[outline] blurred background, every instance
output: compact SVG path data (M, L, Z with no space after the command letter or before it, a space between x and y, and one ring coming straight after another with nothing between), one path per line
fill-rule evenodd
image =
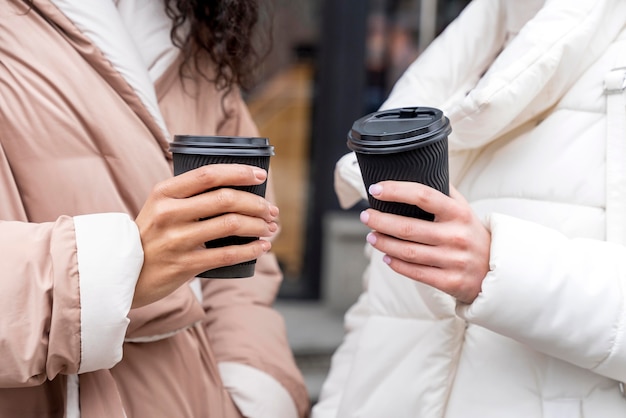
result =
M245 94L246 101L262 135L268 137L275 148L270 170L275 185L278 205L281 211L282 232L272 247L286 276L276 306L285 315L290 343L306 379L312 401L316 401L329 366L329 359L343 337L342 316L359 295L366 262L364 254L366 229L358 220L358 214L365 206L344 210L340 208L332 186L335 162L349 151L346 145L346 136L354 120L379 108L399 76L420 53L468 4L468 0L266 0L261 21L261 27L271 27L272 48L259 71L257 85Z

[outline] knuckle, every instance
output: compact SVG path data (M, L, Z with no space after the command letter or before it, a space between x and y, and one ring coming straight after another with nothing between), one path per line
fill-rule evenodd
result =
M215 198L219 207L222 208L228 208L232 206L235 202L234 190L227 188L222 188L217 190L216 191Z
M167 240L165 245L172 251L176 251L180 248L186 248L185 242L186 244L189 240L187 233L181 228L169 228L167 232Z
M227 265L231 265L235 263L235 254L232 250L228 249L227 249L222 252L220 259L220 264L225 266Z
M470 244L470 238L464 235L454 234L450 239L452 246L458 249L462 250L466 250L468 249Z
M463 279L463 272L466 272L465 267L468 263L464 260L459 258L454 259L450 260L450 264L448 269L446 269L448 275L451 283L453 283L455 287L458 286Z
M399 236L397 237L407 240L414 236L415 232L415 228L411 222L402 222L399 227Z
M457 299L464 301L470 302L474 299L478 292L477 291L472 284L473 283L464 277L458 280L458 294Z
M411 270L407 270L407 274L415 280L422 282L426 280L427 277L423 268L412 268Z
M252 244L250 248L250 258L257 258L263 254L263 250L261 245L254 243L256 244Z
M222 217L222 225L225 232L231 234L231 235L236 232L241 228L241 221L237 215L233 214L227 214Z
M419 206L429 201L432 197L432 190L426 187L420 187L415 191L414 196L416 205Z
M205 165L194 171L196 178L200 183L204 183L212 181L214 177L214 171L213 173L214 168L210 165Z
M437 269L437 274L439 275L439 279L442 283L446 283L447 287L452 290L457 290L461 289L464 285L465 278L465 274L463 270L457 269L454 264L458 262L458 259L451 261L445 268Z
M417 253L416 248L412 245L405 245L401 247L400 254L400 258L407 261L411 261L415 259L417 255Z
M161 181L154 185L152 189L152 193L154 196L161 197L166 196L168 195L169 187L169 183L166 181Z
M467 257L457 257L451 259L451 264L453 271L463 272L467 270L471 260Z
M220 258L221 264L226 265L231 265L235 264L239 261L240 255L240 250L236 248L224 248L223 250Z
M172 215L172 211L169 205L162 203L163 204L158 204L153 207L152 212L152 221L154 225L158 226L162 226L168 223Z
M265 212L269 212L269 207L268 203L266 199L260 196L258 196L256 201L257 201L258 210L263 213Z

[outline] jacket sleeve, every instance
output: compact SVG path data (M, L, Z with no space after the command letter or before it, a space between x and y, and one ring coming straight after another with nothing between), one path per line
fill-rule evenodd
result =
M0 387L20 387L37 385L60 374L73 374L111 367L121 359L122 342L128 323L126 315L129 310L135 283L143 260L143 255L135 224L124 214L105 214L74 217L61 217L55 222L37 224L13 221L0 221L0 269L3 273L0 294L0 356L2 363L0 370Z
M502 215L492 214L490 221L492 236L490 271L483 282L482 291L472 305L458 305L457 312L466 320L526 344L537 350L610 378L626 381L626 248L620 245L589 239L570 239L558 232L533 223Z

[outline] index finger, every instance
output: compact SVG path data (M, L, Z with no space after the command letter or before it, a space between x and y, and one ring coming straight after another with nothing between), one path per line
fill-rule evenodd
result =
M197 195L211 189L226 186L241 186L261 184L267 179L267 173L264 169L253 166L241 164L210 164L182 173L160 183L159 189L163 195L173 198L185 198Z
M455 203L453 199L438 190L420 183L388 180L371 185L368 191L374 198L384 201L396 202L408 204L416 206L427 212L434 214L436 219L443 220L447 218L447 214L451 212Z

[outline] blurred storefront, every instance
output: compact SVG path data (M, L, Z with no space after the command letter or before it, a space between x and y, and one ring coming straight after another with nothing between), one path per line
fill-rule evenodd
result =
M356 219L362 206L347 212L348 219L337 215L347 213L340 209L333 190L333 174L335 162L347 152L346 135L354 120L378 108L399 76L439 32L468 4L469 0L273 0L268 16L273 16L273 48L260 72L261 80L257 87L246 96L253 117L258 125L262 135L269 137L277 152L270 165L282 218L282 231L273 248L285 273L285 280L280 297L286 299L319 299L324 292L325 275L333 273L332 265L342 258L323 250L332 246L329 240L335 239L339 229L327 220ZM359 280L361 273L354 271L355 281ZM341 247L333 246L333 251L341 253Z

